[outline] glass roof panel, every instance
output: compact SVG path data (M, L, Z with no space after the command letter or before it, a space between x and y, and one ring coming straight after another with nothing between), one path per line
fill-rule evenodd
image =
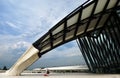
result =
M68 27L76 23L78 19L79 13L76 14L67 21L67 25Z
M64 23L58 27L54 30L53 31L52 33L53 35L59 32L64 29Z
M96 7L95 12L94 14L98 13L102 11L107 1L108 0L98 0L98 3Z
M54 46L57 45L63 41L63 37L62 36L53 41L53 44Z
M98 17L97 19L93 19L90 23L89 27L88 27L87 31L93 30L98 20Z
M93 4L89 6L84 9L83 10L81 19L84 19L90 16L95 3L93 3Z
M43 47L41 51L41 53L45 51L50 49L52 47L49 45L47 45Z
M74 35L75 30L71 30L70 32L66 33L66 37L65 40L67 40L73 37Z
M107 19L109 15L110 14L107 14L103 15L103 16L100 21L97 27L97 28L101 28L99 27L103 26Z
M42 41L43 42L49 38L50 36L51 35L47 35Z
M115 4L116 4L117 0L110 0L110 2L107 8L108 9L112 8Z
M120 0L118 4L120 7Z
M79 27L77 33L77 35L79 35L83 33L85 29L87 24L86 23L80 26Z

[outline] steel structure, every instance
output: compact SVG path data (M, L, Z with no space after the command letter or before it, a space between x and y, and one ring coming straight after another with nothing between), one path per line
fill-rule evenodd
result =
M119 11L117 12L115 11L111 13L111 15L107 21L104 25L104 27L100 29L90 32L85 34L85 36L81 37L78 38L78 43L80 44L78 44L83 55L88 66L90 70L90 71L98 73L120 73L120 13Z
M82 5L76 9L71 13L63 19L52 28L44 35L39 39L35 42L34 41L33 46L39 50L39 51L38 55L40 56L45 53L61 45L70 41L74 40L79 37L83 37L86 33L90 32L103 28L104 25L111 15L112 12L116 10L117 7L118 9L120 5L120 1L118 0L89 0Z
M8 71L7 70L7 74L12 75L18 75L25 69L37 60L44 54L57 47L70 41L77 39L79 43L81 51L88 66L91 72L98 72L102 73L111 72L118 72L120 69L120 37L119 39L120 33L120 0L89 0L87 1L72 12L64 18L52 28L44 35L39 39L35 42L34 42L32 47L25 52L12 68Z
M96 0L90 1L88 0L88 1L76 9L62 20L51 29L42 37L34 43L33 44L40 52L37 54L40 56L44 54L50 50L55 48L61 45L77 38L78 38L79 43L81 48L81 50L88 66L90 70L90 71L95 72L107 73L111 72L115 72L119 71L115 69L120 69L120 37L119 39L120 33L120 0Z

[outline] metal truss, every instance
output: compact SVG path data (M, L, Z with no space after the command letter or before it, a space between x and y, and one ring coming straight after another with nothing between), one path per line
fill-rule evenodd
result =
M120 73L120 37L119 39L120 35L120 15L119 15L120 13L117 13L115 10L113 13L112 11L110 18L109 16L109 20L105 23L103 28L98 30L96 30L90 33L88 33L83 37L81 38L80 36L78 39L80 49L85 59L86 63L88 66L90 70L90 71L98 73Z
M109 17L112 11L118 7L119 7L120 3L120 1L118 0L95 0L91 1L89 0L82 5L69 14L69 15L64 18L52 28L44 35L39 39L35 42L34 41L33 46L37 48L40 51L38 55L40 55L40 57L43 53L44 54L49 51L57 47L70 41L74 40L78 37L82 37L83 36L88 32L94 31L95 30L100 29L102 28ZM102 7L101 5L102 2Z
M34 41L33 46L39 50L38 56L40 56L59 46L64 44L70 41L74 40L78 38L80 45L80 47L86 62L91 72L107 72L117 69L119 69L120 65L120 48L120 38L119 40L120 32L120 17L119 19L120 13L120 0L89 0L80 6L64 18L54 26L48 32L35 42Z

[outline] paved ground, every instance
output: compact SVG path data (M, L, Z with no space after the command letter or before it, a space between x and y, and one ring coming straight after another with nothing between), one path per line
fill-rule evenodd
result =
M0 78L120 78L120 74L93 74L79 73L65 73L67 74L63 73L65 74L61 73L52 73L48 76L44 76L44 74L42 73L22 73L22 75L20 76L4 76L1 72L0 74Z

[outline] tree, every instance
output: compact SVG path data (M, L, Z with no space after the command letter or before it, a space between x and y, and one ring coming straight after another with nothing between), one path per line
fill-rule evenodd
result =
M3 70L7 70L7 67L5 66L4 65Z

